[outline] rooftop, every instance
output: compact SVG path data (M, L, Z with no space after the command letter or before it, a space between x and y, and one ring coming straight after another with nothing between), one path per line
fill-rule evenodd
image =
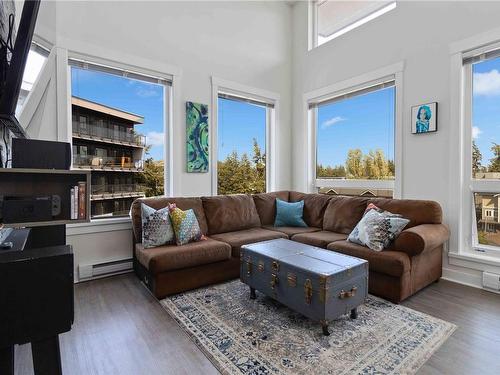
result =
M144 117L128 112L115 108L98 103L74 96L72 96L71 103L76 106L83 108L102 113L132 122L136 124L140 124L144 123Z

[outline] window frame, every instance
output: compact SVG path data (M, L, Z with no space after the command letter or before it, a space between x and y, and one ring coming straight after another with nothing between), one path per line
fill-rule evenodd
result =
M465 207L471 207L469 214L462 215L461 220L462 234L465 234L465 243L460 244L459 253L486 254L489 256L500 258L500 246L496 246L480 244L478 238L476 210L475 206L474 197L474 193L500 193L500 180L486 179L475 179L472 170L472 143L473 139L472 135L473 97L473 63L466 63L463 61L471 56L480 55L489 49L500 49L499 43L494 43L487 46L483 46L461 53L461 78L462 82L461 86L462 90L461 95L463 99L461 111L462 145L462 157L463 162L462 169L463 186L461 194L462 200Z
M150 69L144 68L86 54L74 51L69 51L62 48L58 48L57 58L59 64L57 73L58 83L64 88L66 95L58 96L58 110L63 111L62 115L58 113L61 119L57 122L66 124L58 127L59 139L72 144L72 108L71 101L72 93L70 60L76 60L85 62L93 65L97 65L123 72L125 77L129 74L136 74L150 77L170 83L168 84L162 84L164 89L163 108L164 108L163 129L165 135L163 155L164 165L164 196L172 196L173 192L173 130L174 108L174 87L176 74L164 73ZM124 222L130 222L130 217L125 216L121 217L115 217L91 219L90 223L77 224L71 225L74 228L97 225L118 224Z
M403 197L402 174L402 146L403 136L402 125L403 121L402 114L402 99L404 62L400 62L390 66L321 88L304 94L303 99L304 112L306 117L304 120L307 125L308 160L306 166L308 173L308 179L305 191L316 192L320 188L327 188L331 189L340 188L371 189L392 189L394 199ZM321 102L347 93L361 90L387 80L393 80L395 89L394 147L395 180L343 179L319 179L316 175L317 162L316 158L317 148L316 138L317 120L317 106L311 107L311 104Z
M211 78L212 90L211 109L211 124L209 124L211 147L212 154L210 159L209 172L211 175L211 195L217 195L218 185L218 170L217 166L218 160L218 101L220 93L224 93L245 98L259 102L269 104L273 107L267 107L266 116L266 192L275 191L276 187L276 174L277 156L276 152L277 148L275 135L276 130L279 125L280 101L280 95L271 91L266 90L249 86L212 76Z
M370 6L351 15L338 26L335 31L328 36L325 41L319 44L318 25L318 19L319 15L318 8L325 0L309 0L308 4L309 38L308 49L311 50L326 44L339 37L393 10L397 8L397 0L383 1L375 3Z

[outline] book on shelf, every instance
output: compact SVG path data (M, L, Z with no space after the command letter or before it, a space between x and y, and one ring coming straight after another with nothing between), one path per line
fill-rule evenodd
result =
M70 195L70 216L71 220L85 220L87 213L87 202L86 198L87 190L86 182L78 182L78 185L72 187Z

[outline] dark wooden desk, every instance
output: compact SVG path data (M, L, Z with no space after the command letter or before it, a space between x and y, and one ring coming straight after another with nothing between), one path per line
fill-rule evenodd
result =
M36 375L57 375L62 374L58 335L71 329L74 317L73 266L73 255L71 246L66 245L15 251L0 252L0 310L0 374L14 375L14 345L31 342L34 368Z

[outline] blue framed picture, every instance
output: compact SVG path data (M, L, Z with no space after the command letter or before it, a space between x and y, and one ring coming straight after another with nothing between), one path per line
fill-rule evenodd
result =
M412 134L420 134L433 132L437 132L437 102L433 102L414 106L412 108L411 114Z

